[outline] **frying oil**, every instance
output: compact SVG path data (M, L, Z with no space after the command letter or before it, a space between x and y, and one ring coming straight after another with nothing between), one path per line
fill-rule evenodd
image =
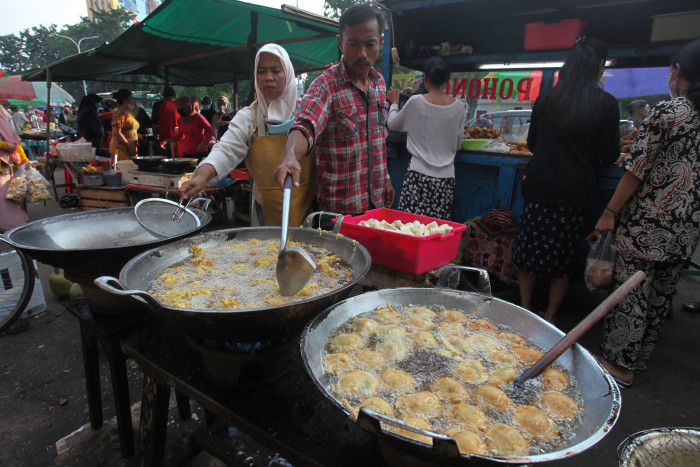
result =
M455 366L466 359L479 360L486 372L490 373L495 369L514 366L519 376L532 365L518 361L512 365L493 358L494 354L499 357L511 352L508 341L497 338L500 333L518 333L502 325L497 325L496 332L472 331L468 324L478 317L463 312L469 320L460 326L439 327L440 320L439 313L444 307L425 307L436 313L432 321L435 326L430 331L437 343L437 347L416 349L408 331L396 338L396 333L390 333L410 350L408 357L394 362L390 355L382 365L370 366L357 363L346 372L359 369L371 372L380 382L378 395L393 406L402 394L385 384L381 379L382 372L389 366L413 375L415 386L409 393L431 390L433 382L442 377L449 377L460 380L454 373ZM580 410L572 420L557 423L560 435L550 442L531 441L530 454L550 452L565 440L574 436L574 431L581 423L583 411L583 401L574 378L562 366L551 365L569 377L569 384L562 393L571 398ZM364 337L357 342L357 348L343 351L352 357L354 352L365 349L377 350L383 339L375 333L359 333L357 323L364 319L378 319L374 311L357 315L341 325L330 334L329 342L338 335L357 333ZM526 404L537 406L538 397L545 389L541 376L527 381L517 388L512 380L496 387L510 397L513 407ZM481 407L491 424L502 423L513 426L512 410L498 411L480 403L473 395L478 386L491 384L487 381L481 384L470 384L461 382L470 397L465 403ZM443 410L428 421L434 431L443 432L450 428L462 426L447 413L454 404L442 400ZM445 339L457 330L459 338L467 340L474 345L461 350L444 346ZM400 326L404 327L410 316L406 312L412 305L401 307L391 307L402 315ZM327 373L326 377L333 388L342 374ZM349 406L359 408L362 399L349 397L345 400ZM527 348L543 351L532 343L526 341ZM323 357L333 350L327 343ZM395 417L402 418L397 410ZM379 322L380 327L387 325Z
M191 256L166 268L152 283L149 290L155 297L169 305L192 309L242 309L259 308L296 302L329 293L350 281L352 268L348 262L324 249L304 244L300 245L319 266L305 288L293 297L282 297L276 279L276 266L279 249L279 241L270 240L264 241L254 240L231 242L209 246L193 248Z

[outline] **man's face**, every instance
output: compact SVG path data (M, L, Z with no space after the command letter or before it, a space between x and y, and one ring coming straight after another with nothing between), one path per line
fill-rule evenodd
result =
M373 18L372 20L345 27L341 34L337 36L337 40L338 46L342 53L345 64L351 77L360 78L366 78L371 68L376 61L383 41L383 35L379 33L377 20Z

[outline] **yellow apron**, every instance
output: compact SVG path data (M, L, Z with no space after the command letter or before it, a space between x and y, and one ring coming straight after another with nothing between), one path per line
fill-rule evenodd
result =
M282 192L273 175L274 170L278 167L284 158L286 146L286 134L263 136L256 137L251 144L245 160L246 165L254 181L254 188L259 192L264 223L267 226L280 226L282 219ZM301 161L302 170L299 187L292 187L290 207L289 227L299 227L310 211L315 192L315 158L312 153Z

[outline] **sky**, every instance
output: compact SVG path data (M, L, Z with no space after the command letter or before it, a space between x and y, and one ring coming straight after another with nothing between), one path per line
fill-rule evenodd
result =
M55 24L61 27L65 24L74 24L80 22L82 18L88 15L86 0L3 0L3 16L12 20L0 22L0 35L15 34L32 27L42 25L47 26ZM251 3L272 7L278 7L282 4L286 3L319 14L323 14L323 0L288 0L284 1L274 0L245 0ZM196 0L192 1L196 6Z

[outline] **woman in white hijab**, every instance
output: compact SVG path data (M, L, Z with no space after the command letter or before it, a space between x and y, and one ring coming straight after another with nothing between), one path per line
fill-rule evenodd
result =
M261 205L264 225L281 225L281 214L282 194L272 173L284 157L287 131L292 126L297 99L294 69L285 49L276 44L266 44L258 52L255 59L255 86L257 99L249 106L237 112L219 143L214 146L209 156L200 163L192 178L183 184L179 191L182 199L194 196L202 190L206 183L215 184L228 175L244 159L254 181L254 193L256 201ZM303 167L301 185L293 188L290 215L290 226L297 226L301 224L311 205L313 198L312 178L313 174L313 158L307 158L307 167Z

